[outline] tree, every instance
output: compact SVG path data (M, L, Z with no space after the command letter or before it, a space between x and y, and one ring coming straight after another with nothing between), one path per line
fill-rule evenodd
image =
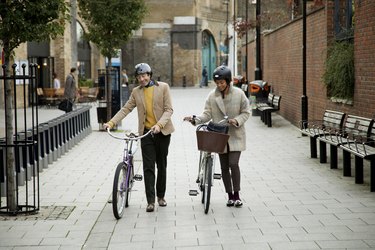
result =
M112 65L111 59L116 55L117 51L131 36L133 31L138 29L141 27L142 21L147 11L144 0L79 0L78 5L79 5L80 15L85 21L88 31L83 35L86 39L96 44L104 56L108 58L108 68L111 69ZM107 117L108 121L111 117L111 99L112 89L109 78L106 82Z
M69 19L68 6L64 0L40 0L36 1L32 0L20 0L16 1L12 0L0 0L0 42L3 47L5 66L6 64L6 75L9 76L9 70L12 57L15 49L21 44L30 41L47 41L56 38L58 35L63 34L65 21ZM6 168L7 176L7 187L8 193L7 206L10 212L16 213L17 209L14 157L13 151L9 148L6 148L6 154L7 164ZM5 126L7 133L6 141L10 144L14 144L13 137L14 133L12 107L13 102L12 97L12 87L10 81L5 81L4 91L6 96L5 101L5 105L7 110L5 120Z

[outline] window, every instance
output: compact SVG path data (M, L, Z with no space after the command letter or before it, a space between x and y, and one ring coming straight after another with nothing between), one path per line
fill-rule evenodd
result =
M353 27L354 21L353 23L354 13L354 5L352 0L334 0L334 27L335 37L337 41L347 40L353 42Z

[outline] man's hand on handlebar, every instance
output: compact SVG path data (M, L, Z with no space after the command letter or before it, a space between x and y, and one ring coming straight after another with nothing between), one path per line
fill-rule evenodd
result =
M110 129L113 128L109 125L111 124L105 123L103 125L104 130Z
M161 129L159 125L157 123L156 125L152 126L150 130L151 130L153 134L156 134L160 133Z

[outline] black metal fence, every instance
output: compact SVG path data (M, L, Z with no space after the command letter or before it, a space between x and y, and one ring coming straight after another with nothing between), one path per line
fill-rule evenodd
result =
M16 215L20 213L34 213L38 212L40 207L39 186L39 173L50 164L55 161L91 132L90 113L91 106L84 106L45 122L39 124L38 117L38 107L35 102L30 102L29 107L26 101L29 97L32 100L37 99L36 91L37 85L37 65L30 65L28 74L26 71L26 65L22 65L22 74L16 75L16 65L13 64L11 76L7 76L5 67L3 67L3 74L0 79L4 86L5 91L5 84L12 84L14 107L16 107L17 94L16 87L21 84L23 85L23 108L11 108L8 112L6 102L4 101L5 124L7 119L12 118L11 124L13 124L13 136L9 137L7 126L4 126L5 130L5 137L0 139L0 214L7 214ZM14 160L12 165L10 162L12 157ZM5 92L4 90L4 100L6 99ZM29 89L28 95L25 89ZM8 115L12 112L13 117Z

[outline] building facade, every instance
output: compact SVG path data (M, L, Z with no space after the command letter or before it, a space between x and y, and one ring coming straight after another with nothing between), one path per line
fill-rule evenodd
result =
M70 0L70 12L72 17L70 22L66 22L65 26L64 35L58 37L54 40L39 43L35 42L28 42L15 49L14 58L14 62L18 65L34 63L38 63L38 74L39 72L38 88L53 88L53 82L52 74L55 72L60 80L62 88L64 87L65 77L70 72L70 68L75 67L79 70L79 78L84 79L91 79L96 82L98 75L98 69L105 68L105 62L104 58L94 44L83 39L82 35L85 29L85 25L78 15L77 6L77 0ZM23 87L17 86L19 100L17 100L18 105L23 105L22 101L23 97ZM0 97L0 107L3 107L4 98L2 94ZM28 95L28 88L25 93ZM1 86L0 91L4 87Z
M350 0L324 0L322 7L307 13L306 42L306 94L308 98L308 120L320 120L326 109L339 111L349 114L371 118L375 118L375 67L375 58L372 53L375 49L375 14L375 1L369 0L354 1ZM303 27L302 18L300 17L262 36L262 61L263 79L269 83L276 95L282 95L280 114L296 126L302 118L301 97L303 93L303 72L302 37ZM354 45L354 93L351 100L339 100L331 97L323 80L327 58L327 53L332 43L348 39ZM249 70L252 71L254 67L255 49L255 41L250 41L247 48ZM245 45L243 51L247 50Z
M228 58L233 58L227 54L236 55L236 53L229 52L227 48L232 48L229 44L233 43L232 27L233 7L234 1L196 0L178 0L174 1L164 0L146 0L146 2L149 12L144 21L141 29L136 32L133 37L122 49L122 66L131 74L136 64L142 62L148 62L153 69L154 78L167 82L172 86L193 86L199 83L201 79L201 71L205 65L207 68L210 79L213 71L218 65L224 63L229 65Z

